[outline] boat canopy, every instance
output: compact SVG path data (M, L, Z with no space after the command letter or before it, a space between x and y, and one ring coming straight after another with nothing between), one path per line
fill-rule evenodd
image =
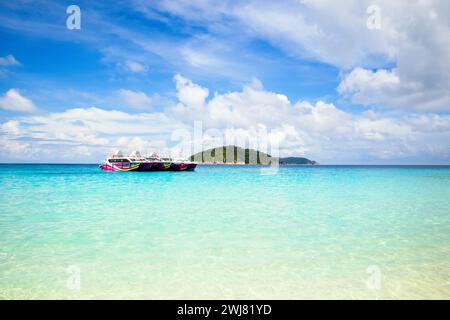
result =
M129 156L131 158L142 158L141 153L137 150L133 151Z
M124 157L121 151L120 150L116 150L109 156L112 158L120 158Z

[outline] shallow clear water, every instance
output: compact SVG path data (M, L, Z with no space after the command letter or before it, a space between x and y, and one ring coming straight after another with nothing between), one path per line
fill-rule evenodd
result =
M239 298L388 298L450 298L450 167L337 167L317 166L281 167L277 174L263 174L259 167L219 166L199 166L195 172L102 172L94 165L0 165L0 182L3 188L0 199L0 298Z

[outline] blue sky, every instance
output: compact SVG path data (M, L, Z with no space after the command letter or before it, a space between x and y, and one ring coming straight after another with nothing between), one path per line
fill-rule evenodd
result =
M331 100L335 98L335 89L339 82L339 69L331 65L310 59L301 59L290 56L263 39L253 38L234 39L241 37L239 30L228 30L226 34L214 35L199 24L193 24L155 9L158 18L147 18L144 14L122 4L101 6L99 1L94 8L91 1L77 3L82 10L82 30L68 30L65 25L68 16L65 12L66 5L72 2L62 2L57 6L44 2L42 6L38 5L8 8L3 8L3 17L28 20L30 25L22 30L16 30L3 26L1 30L1 40L4 45L0 51L2 56L15 52L14 56L23 66L12 70L8 82L2 82L1 90L5 91L11 87L19 87L25 90L35 90L38 84L43 87L57 88L62 91L70 89L95 93L103 93L125 87L150 93L174 93L173 78L174 74L180 73L206 86L211 90L221 92L239 89L254 78L260 79L268 89L284 93L296 101L299 97L315 99L326 97ZM193 43L194 50L196 40L199 46L212 45L226 41L218 54L239 68L223 73L196 67L185 63L184 59L171 50L171 45L178 46ZM148 71L141 74L123 70L120 66L128 57L146 66ZM155 48L147 49L135 44L122 34L127 32L143 38L136 41L149 41ZM99 27L112 24L124 30L117 30L117 35L105 30L98 32ZM50 99L41 101L49 105L55 102Z
M93 162L110 149L139 147L166 152L172 145L169 136L174 124L181 128L191 128L194 120L203 121L205 128L232 129L250 132L256 126L263 126L281 138L280 153L284 155L306 155L325 163L449 163L449 127L448 58L444 58L448 52L448 21L448 13L442 11L443 2L416 4L380 2L382 28L367 28L369 2L349 2L336 9L332 2L303 3L288 0L274 3L255 1L224 1L219 3L180 0L155 2L121 1L28 1L4 2L0 4L0 79L0 122L2 126L2 145L8 161L31 161ZM109 124L118 126L117 132L100 130L104 124L90 118L99 112L91 110L100 110L107 120L113 112L122 112L125 117L137 117L137 127L160 127L147 119L161 117L168 126L160 128L160 132L131 130L115 120ZM65 119L77 109L85 117L82 130L65 131L53 124L54 119ZM81 8L81 30L68 30L66 8L73 3ZM407 21L410 15L415 16L422 30ZM123 137L136 141L134 145L120 142ZM411 60L413 53L421 64ZM61 158L51 156L57 150Z

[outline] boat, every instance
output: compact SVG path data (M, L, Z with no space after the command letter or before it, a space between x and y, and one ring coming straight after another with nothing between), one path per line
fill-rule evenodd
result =
M139 151L134 151L128 156L124 156L120 151L116 151L107 157L99 166L103 171L191 171L195 170L197 163L183 159L173 159L169 157L159 157L155 152L149 157L142 156Z

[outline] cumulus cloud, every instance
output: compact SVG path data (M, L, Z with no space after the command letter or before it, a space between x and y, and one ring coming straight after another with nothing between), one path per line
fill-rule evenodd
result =
M285 52L285 56L316 61L336 66L343 74L344 82L362 75L361 69L367 72L359 83L350 87L343 84L339 91L349 99L365 105L373 105L417 111L446 112L450 110L450 74L449 70L450 62L450 14L449 1L433 0L422 1L356 0L337 4L332 0L289 0L268 2L263 0L227 0L216 2L185 0L164 0L145 4L133 2L133 9L140 10L144 17L180 17L194 27L192 37L180 39L153 38L144 33L134 32L129 28L104 21L99 25L108 31L108 43L112 35L133 45L120 51L117 45L103 45L102 52L113 61L120 60L120 65L130 71L139 73L146 70L142 53L153 54L170 62L178 73L190 66L211 76L210 70L236 80L238 74L247 76L253 69L246 69L246 63L257 68L258 60L251 55L253 47L260 39ZM381 29L367 29L367 8L372 5L379 6L381 14ZM375 86L370 82L374 78L379 78L383 73L397 82ZM91 34L84 40L97 44L100 38L97 34ZM236 55L237 47L242 45L245 49ZM17 23L13 28L18 28L24 24ZM57 33L58 39L65 35ZM45 28L46 33L50 33L49 28ZM27 31L34 29L29 25Z
M177 95L180 102L190 107L201 107L204 103L209 94L209 90L198 85L193 83L192 81L177 74L174 78L176 85L177 91Z
M429 86L429 84L422 81L409 81L398 74L402 71L397 68L390 70L381 69L376 71L373 71L361 68L356 68L344 75L338 87L338 92L353 103L360 104L367 106L395 107L405 109L410 109L418 111L433 111L440 112L450 111L450 91L445 88L441 88L441 84L434 87ZM450 76L448 80L450 86Z
M178 94L180 103L170 111L186 121L202 120L208 126L221 128L231 126L242 128L261 123L267 125L274 126L281 123L284 119L284 114L289 111L290 102L286 96L281 94L265 91L259 81L255 81L249 85L245 86L241 92L232 92L225 94L217 94L206 103L205 99L208 93L208 89L193 83L189 80L179 76L179 79L183 79L183 83L188 85L177 85Z
M116 93L118 93L123 102L127 105L134 108L147 108L152 106L152 98L143 92L139 91L134 91L125 89L121 89Z
M19 61L17 61L13 55L8 55L4 57L0 57L0 66L15 66L20 65Z
M367 13L367 8L374 4L373 0L355 1L346 1L338 5L332 0L308 1L289 0L272 2L257 0L235 1L223 1L219 4L202 1L167 0L156 4L158 9L181 17L191 22L206 25L211 33L221 38L221 34L239 31L239 36L245 35L249 38L261 38L282 49L289 55L318 61L334 65L341 69L345 74L340 90L350 100L367 105L408 109L416 111L450 111L450 36L450 11L449 2L436 0L410 2L405 0L399 1L380 0L375 3L380 10L380 29L367 29L367 21L371 15ZM360 82L350 87L348 82L359 78Z
M23 117L7 121L0 125L0 138L2 142L0 148L14 159L25 160L34 160L51 159L55 161L97 161L107 153L114 149L139 149L147 152L155 148L162 149L171 133L183 126L174 119L169 119L162 113L146 113L132 114L115 110L106 110L94 107L69 109L62 112L56 112L45 115Z
M380 70L376 71L367 70L362 68L356 68L349 73L345 75L338 87L338 92L345 97L350 98L353 103L368 105L375 104L380 101L392 99L392 96L395 95L396 89L400 82L399 78L395 71ZM384 95L379 95L384 92Z
M313 103L303 100L292 102L284 94L267 91L259 81L255 80L240 91L216 93L207 100L209 90L178 74L175 79L179 101L162 112L131 114L126 112L96 108L79 108L37 116L26 116L1 123L0 147L4 153L14 155L20 159L27 158L30 153L38 158L44 156L73 161L98 161L113 149L139 149L145 152L153 151L168 152L178 148L187 156L193 149L177 147L174 137L186 135L189 143L199 138L204 148L220 145L225 141L243 146L263 131L267 136L267 140L279 147L279 154L286 156L306 156L323 163L360 163L449 162L450 116L430 113L389 113L370 110L357 114L347 112L330 103L320 101ZM193 136L194 121L200 121L203 131L200 137ZM383 83L385 75L376 75L376 79Z
M420 111L432 111L443 112L450 111L450 50L450 23L450 10L448 1L423 1L414 3L384 2L379 3L382 14L382 28L377 31L391 49L394 64L394 68L380 68L373 70L358 67L345 74L338 90L354 102L366 105L378 105L384 107L392 107Z
M423 114L401 112L395 114L375 112L371 110L358 114L349 113L337 108L334 104L321 101L314 103L303 101L291 102L286 95L265 90L258 80L238 91L221 94L216 93L211 99L202 102L197 108L192 108L188 103L181 101L167 113L189 125L196 120L201 120L205 130L217 128L205 140L211 139L211 145L220 144L215 137L226 132L235 134L237 139L242 141L241 137L251 137L262 127L267 129L272 139L276 139L282 155L306 155L321 161L330 163L380 161L402 161L406 159L441 159L441 161L448 161L450 151L448 143L450 136L450 116L429 113ZM371 79L374 87L386 86L397 81L394 75L380 72ZM181 89L196 91L203 88L190 82L191 87ZM345 85L350 89L354 87L356 83L349 80ZM373 76L362 71L361 76Z
M20 94L17 89L10 89L2 96L0 96L0 108L6 110L24 113L33 113L37 111L37 109L31 100Z

